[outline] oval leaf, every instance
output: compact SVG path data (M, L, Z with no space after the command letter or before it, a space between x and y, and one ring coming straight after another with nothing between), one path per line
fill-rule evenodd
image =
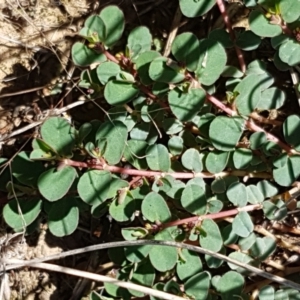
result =
M209 130L209 136L212 142L213 146L222 151L233 151L241 136L243 131L244 120L239 117L233 117L231 118L223 116L218 116L211 122Z
M38 199L21 199L19 200L13 199L6 204L3 209L3 217L6 223L16 231L19 231L25 228L33 222L37 217L41 211L42 205L42 200Z
M168 99L170 107L175 116L181 121L189 121L193 119L201 109L203 107L206 97L204 90L200 89L189 89L188 93L184 93L178 89L174 89L168 94Z
M56 201L60 199L67 194L75 179L77 175L76 169L70 166L66 166L59 170L55 169L57 168L52 168L46 171L39 176L38 181L38 187L39 191L43 197L50 201Z
M216 252L220 251L223 245L223 241L221 233L217 224L211 219L204 219L201 225L201 230L199 238L200 245L204 248L212 251Z
M250 217L248 213L244 211L240 212L239 212L234 219L232 224L232 228L235 234L236 234L242 237L247 237L253 231L254 227L254 226Z
M182 193L181 199L181 203L184 208L189 212L193 214L200 215L202 215L206 213L207 207L207 202L205 192L202 188L194 184L191 184L186 186Z
M143 216L151 222L155 222L157 221L164 222L168 221L171 217L171 215L170 211L166 202L162 196L155 192L150 192L144 199L142 203L141 210L143 214Z
M56 202L54 202L51 206L50 212L48 214L48 223L49 229L52 234L56 236L61 237L72 234L76 229L78 225L79 219L79 210L77 206L74 198L68 197Z
M149 146L146 151L146 159L150 169L155 171L159 171L166 172L170 169L170 159L169 154L167 149L164 145L160 144L155 144Z

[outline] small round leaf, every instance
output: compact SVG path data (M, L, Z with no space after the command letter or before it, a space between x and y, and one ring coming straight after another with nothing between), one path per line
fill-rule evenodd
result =
M19 231L31 224L37 217L41 211L42 205L42 200L38 199L21 199L19 200L13 199L6 204L3 209L3 217L6 223L16 231Z
M250 217L248 213L244 211L240 211L236 216L232 224L232 228L234 232L235 233L240 236L242 237L246 237L253 231L254 227L254 226Z
M202 160L200 154L198 153L200 152L195 149L191 148L191 149L186 150L182 156L181 159L182 164L186 169L197 172L201 172L203 168L202 164Z
M125 104L134 98L138 93L138 89L131 83L123 81L117 80L110 80L106 85L104 91L104 96L107 101L110 105L121 105Z
M48 221L49 229L52 234L56 236L61 237L72 234L76 229L78 225L79 219L79 210L77 206L74 198L68 197L53 203L51 206L50 212L48 214Z
M156 171L161 171L166 172L169 170L170 166L170 159L169 154L167 149L164 145L160 144L155 144L149 146L146 151L146 159L150 169Z
M52 168L46 171L39 176L38 181L38 187L39 191L43 197L50 201L56 201L60 199L67 194L74 181L77 176L76 169L70 166L66 166L59 170L55 169L57 168Z
M141 210L143 214L143 216L151 222L155 222L157 221L164 222L168 221L171 217L171 215L170 211L166 202L162 196L155 192L150 192L144 199L142 203Z

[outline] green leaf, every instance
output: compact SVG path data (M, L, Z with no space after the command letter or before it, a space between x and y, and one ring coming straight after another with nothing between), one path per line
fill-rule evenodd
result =
M133 198L128 194L126 194L125 199L121 202L117 199L113 200L109 208L109 212L112 218L118 222L124 222L129 221L132 217L134 213L135 209L135 202Z
M72 55L72 59L75 65L82 67L88 66L94 63L98 63L106 61L106 57L105 55L101 53L97 53L82 43L80 42L76 42L72 47L71 53Z
M143 246L137 246L125 247L124 250L125 255L127 260L133 263L136 263L141 261L147 257L149 253L153 246L149 245L145 245Z
M68 121L64 118L58 117L51 117L46 120L41 127L41 135L44 141L56 151L60 155L63 157L71 157L73 148L75 144L75 132Z
M201 230L199 238L200 245L204 248L212 251L216 252L220 251L223 245L223 241L221 233L217 224L211 219L204 219L201 224Z
M107 102L111 105L121 105L125 104L130 101L137 95L139 90L135 87L133 83L117 80L110 80L106 85L104 91L104 96Z
M139 123L135 125L133 129L131 130L130 135L131 139L136 140L145 141L147 138L149 134L151 125L152 124L148 123L142 122L144 123Z
M250 164L252 160L253 157L252 152L250 149L243 148L239 148L233 152L233 159L234 165L236 169L243 169L247 168Z
M168 99L170 107L175 116L181 121L189 121L193 119L201 109L203 107L206 97L205 91L202 89L189 89L188 93L184 93L178 89L174 89L168 94Z
M177 254L177 249L173 247L167 246L162 246L154 245L156 246L152 246L152 248L149 253L149 257L152 264L155 269L161 272L165 272L174 268L177 262L178 255ZM173 241L171 231L175 229L171 227L169 228L164 229L155 235L155 240L172 241Z
M216 174L222 172L225 168L227 164L229 157L229 152L212 151L206 156L205 165L207 171L213 174Z
M197 67L198 59L200 54L199 49L199 41L197 37L192 33L188 32L184 32L186 33L179 34L174 40L171 47L172 51L172 53L178 62L179 62L185 66L186 66L189 71L195 71Z
M265 217L266 217L270 220L281 220L287 216L287 208L284 202L282 200L274 203L271 201L264 201L263 204L263 210Z
M287 158L287 163L282 167L273 170L273 175L274 179L279 185L288 187L292 185L297 179L300 175L300 157L298 156L292 156Z
M228 32L225 29L221 28L217 28L219 29L215 29L209 32L208 38L211 40L214 40L222 44L223 47L227 48L231 48L233 45L233 43Z
M219 259L206 254L205 255L205 260L208 267L208 268L212 268L216 269L220 268L223 263L223 261ZM222 247L220 251L218 252L220 253L226 255L226 251L225 247Z
M231 117L231 118L223 116L218 116L211 122L209 130L209 136L211 140L214 147L219 150L224 151L231 151L235 149L235 147L239 140L243 132L244 120L239 117Z
M104 141L106 144L105 150L103 155L107 162L112 165L117 164L121 160L127 139L128 134L126 125L119 121L114 121L113 123L108 121L102 124L99 128L96 134L96 140L100 143Z
M279 4L280 13L284 21L288 23L291 23L299 19L300 15L300 0L287 0L283 1L280 1Z
M16 231L19 231L25 228L33 222L38 216L41 211L42 205L42 200L38 199L21 199L19 200L13 199L6 204L3 209L3 217L6 223Z
M215 194L220 194L225 192L226 188L226 183L224 179L225 178L219 177L218 177L212 182L211 187L212 192L217 193Z
M245 31L239 35L238 36L236 43L236 45L240 48L245 51L252 51L258 48L261 42L261 38L257 35L253 33L254 32L247 30L249 31Z
M300 63L300 43L291 39L285 43L281 44L281 45L279 49L279 56L282 61L290 66L294 66Z
M116 6L112 5L106 7L101 11L99 15L100 17L103 21L105 25L105 33L104 44L109 48L113 46L121 37L122 36L125 24L124 15L122 11Z
M77 176L76 169L70 166L64 166L62 169L58 170L56 168L52 168L46 171L40 175L37 182L39 191L43 197L44 197L49 201L56 201L60 199L67 194L74 181Z
M292 146L298 151L300 151L300 141L299 137L300 127L300 117L297 115L291 115L289 116L288 116L283 124L283 131L284 137L287 143L288 143Z
M108 61L109 62L104 62L99 65L96 70L99 81L104 85L111 79L115 78L121 71L120 66L114 62Z
M241 250L242 251L246 251L250 249L255 242L257 238L254 232L252 232L248 237L244 238L240 238L238 244ZM237 269L237 266L233 264L235 266L231 269ZM240 252L234 252L237 254Z
M144 217L151 222L157 222L155 221L164 222L169 221L171 217L171 215L170 211L166 202L162 196L155 192L150 192L144 199L142 203L141 210Z
M156 171L168 172L170 168L170 159L169 154L167 149L164 145L160 144L155 144L149 146L146 151L146 159L150 169Z
M105 201L108 197L109 191L110 189L111 175L108 171L93 170L89 170L82 175L79 180L77 187L79 195L83 201L90 205L95 205L100 204Z
M250 256L244 253L240 252L233 252L229 254L229 256L230 258L238 261L245 264L249 264L254 260ZM236 265L232 263L228 263L228 265L231 269L236 271L240 273L241 274L247 274L247 271L243 268Z
M145 157L146 153L146 148L147 150L148 145L146 142L137 140L129 140L125 148L124 152L124 156L126 160L136 168L142 170L148 169L147 168L147 162Z
M61 237L72 234L76 229L78 225L79 221L79 210L76 205L75 198L69 197L64 198L59 201L55 202L51 205L50 213L49 211L48 215L48 223L49 229L52 234L56 236Z
M223 242L225 246L226 245L235 244L240 236L236 235L232 229L232 224L229 224L225 227L221 228L221 233L223 238Z
M274 80L267 72L263 74L250 74L245 78L235 87L234 92L239 93L235 101L238 109L241 114L246 115L250 114L252 112L257 108L264 105L264 99L262 96L262 90L268 88L272 84Z
M145 286L149 286L152 287L154 283L156 272L155 274L155 270L151 264L151 263L147 258L147 260L140 263L134 271L133 276L132 274L131 282L141 285ZM142 297L146 295L144 293L131 290L129 290L131 294L137 297Z
M79 35L80 35L86 38L89 42L93 43L94 42L99 42L104 40L105 36L105 25L102 19L97 15L92 15L85 20L84 27L80 30Z
M148 28L144 26L138 26L133 29L130 33L128 37L127 47L129 51L129 56L130 58L134 58L138 56L138 55L147 51L151 50L152 40L152 36Z
M249 252L251 256L256 258L262 261L268 258L276 249L276 242L273 238L269 237L267 237L259 238L261 237L257 238L255 242L250 249Z
M263 100L264 101L260 101L258 106L257 108L262 110L264 109L266 110L277 109L284 105L285 99L285 94L283 91L276 87L272 87L272 88L267 89L262 92L261 96Z
M216 1L217 0L200 0L196 1L192 0L180 0L179 2L182 13L187 17L192 18L197 17L203 15L209 11L214 5Z
M203 84L208 86L214 84L216 80L220 77L226 65L227 59L226 51L222 45L218 42L214 40L209 39L205 39L200 42L200 55L197 68L195 73L199 81Z
M117 286L112 283L104 283L105 291L110 295L114 297L113 299L120 298L129 300L131 297L128 289L122 288ZM124 282L128 280L128 274L121 269L121 270L116 271L116 272L114 277L119 280Z
M223 72L222 71L222 76L225 77L230 77L239 78L243 77L244 74L236 67L232 66L226 66Z
M232 226L234 233L242 237L246 237L253 231L254 227L254 226L250 217L248 213L244 211L240 211L236 216L233 221Z
M248 200L247 197L247 191L246 186L242 183L238 182L236 183L232 183L228 188L226 194L230 202L231 202L236 206L242 207L246 205Z
M249 24L251 29L256 35L264 37L273 37L281 34L282 30L280 26L275 24L271 24L270 22L265 16L262 12L254 10L250 13L249 18Z
M259 300L274 300L275 298L275 292L274 287L267 285L265 286L264 286L260 289L259 294Z
M210 198L208 202L208 209L209 213L216 213L221 211L223 207L223 202L219 200L218 200L214 197L212 198Z
M269 198L274 196L278 194L278 189L275 185L270 182L266 180L263 180L257 183L257 185L258 188L261 192L263 194L264 198Z
M165 57L157 57L151 62L149 70L149 74L150 78L154 81L166 83L178 83L184 80L185 76L182 72L181 74L179 66L172 61Z
M153 82L149 75L149 70L151 62L156 58L162 55L159 53L155 51L146 51L138 55L138 57L136 60L136 67L141 81L144 85L148 85L152 83Z
M201 300L206 300L208 295L210 284L211 275L206 270L205 272L199 273L195 275L189 279L184 284L184 288L187 295L194 298L194 299Z
M256 150L260 148L261 146L267 142L267 138L265 133L263 132L254 132L250 137L250 145L251 149Z
M173 118L165 118L163 121L162 125L165 131L168 135L171 135L176 134L180 132L184 129L184 127L183 123L178 120L179 119Z
M200 258L199 255L192 251L186 249L182 249L180 253L180 259L177 263L176 270L178 276L181 281L185 281L192 276L202 271L202 263Z
M81 125L78 131L78 135L76 137L76 143L79 144L83 143L84 139L90 134L93 128L92 124L90 123L85 123Z
M189 212L193 214L199 215L203 215L206 213L207 207L206 208L207 202L205 192L202 188L194 184L190 184L185 187L182 193L181 199L181 203L184 208Z
M253 204L257 204L263 202L264 198L264 197L260 190L257 186L253 185L249 185L246 187L247 193L247 199L249 203Z
M186 169L197 172L201 172L203 168L202 164L202 160L200 154L198 150L192 148L187 150L183 153L181 159L182 164Z
M237 299L240 295L242 291L245 282L243 276L238 273L234 271L228 271L230 272L225 273L218 282L217 290L221 293L222 297L222 300L232 300L235 296Z
M32 161L29 157L29 153L24 151L22 151L15 156L12 161L11 166L12 175L21 183L28 186L35 187L37 184L37 180L40 175L45 169L42 163L43 162L36 161ZM0 172L2 171L0 168ZM10 177L8 180L10 181ZM4 183L6 184L8 181Z
M182 138L177 136L174 136L170 138L168 142L168 147L171 154L175 156L181 154L183 150L183 140Z

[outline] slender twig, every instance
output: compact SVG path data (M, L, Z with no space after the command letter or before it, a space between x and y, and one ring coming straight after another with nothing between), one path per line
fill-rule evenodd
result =
M88 279L100 282L109 283L123 288L138 291L154 297L157 297L161 299L172 300L186 300L185 298L174 295L161 291L140 285L135 284L131 282L125 281L121 281L111 277L106 276L93 273L74 269L57 265L50 264L44 263L38 263L34 264L30 264L27 266L31 267L57 272Z
M216 2L218 6L222 16L225 24L230 36L233 43L235 44L235 40L236 40L235 34L232 28L231 22L227 13L223 0L217 0ZM244 59L241 49L235 45L234 45L237 56L239 61L240 67L242 72L245 73L246 69L246 65Z
M17 260L4 260L3 263L10 264L5 266L4 271L10 270L46 261L60 259L68 256L94 251L111 248L133 246L150 245L169 246L178 248L182 248L199 253L212 256L213 257L227 262L243 268L258 275L271 280L278 283L295 289L300 290L300 284L291 281L286 279L266 272L260 269L255 267L236 260L219 253L214 252L200 247L171 241L147 240L138 240L136 241L128 241L114 242L90 246L78 249L72 250L42 258L25 261Z
M115 166L106 165L100 164L94 164L66 159L62 160L62 164L82 168L89 168L93 169L104 170L114 173L125 174L133 176L154 177L163 177L169 175L175 178L180 179L189 179L198 177L205 178L209 178L222 177L231 175L240 177L247 176L254 178L272 178L271 174L264 172L255 173L255 172L251 173L244 171L237 170L231 171L226 172L226 171L214 174L207 172L176 172L172 173L155 171L143 170L131 169Z

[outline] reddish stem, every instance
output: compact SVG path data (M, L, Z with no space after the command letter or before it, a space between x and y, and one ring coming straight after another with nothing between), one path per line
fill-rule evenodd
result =
M243 55L241 49L236 46L235 43L236 38L235 35L234 31L232 30L232 26L228 15L224 4L223 0L218 0L216 1L225 24L230 36L232 41L233 41L235 49L239 62L241 69L241 70L244 74L246 71L246 66Z
M235 170L230 172L222 172L214 174L207 172L200 172L196 173L192 172L176 172L172 173L155 171L143 170L131 169L114 166L99 164L92 164L84 162L74 161L69 159L65 159L61 164L82 168L89 168L93 169L104 170L114 173L125 174L133 176L152 177L163 177L169 175L175 178L180 179L191 179L197 177L205 178L209 178L222 177L232 175L240 177L248 176L252 178L272 178L271 174L266 172L254 173L250 173L246 171Z
M230 216L237 215L239 212L244 211L249 211L258 210L262 208L262 204L257 204L253 205L250 205L243 207L230 210L201 216L196 216L179 220L174 221L163 224L162 225L163 229L164 228L181 225L191 223L196 223L202 220L207 219L221 219Z

